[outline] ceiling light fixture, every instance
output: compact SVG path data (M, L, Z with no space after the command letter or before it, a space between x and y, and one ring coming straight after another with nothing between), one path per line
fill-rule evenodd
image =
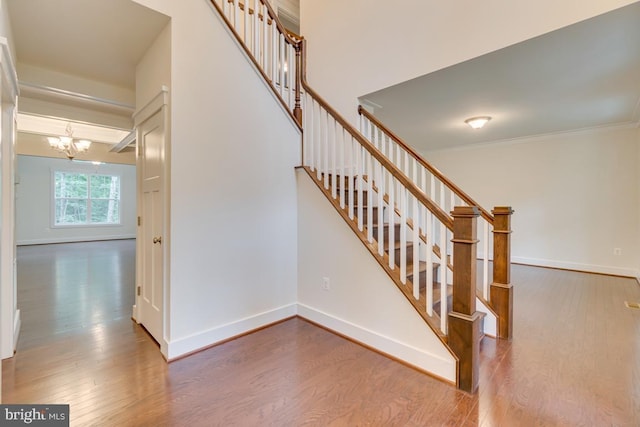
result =
M483 127L491 120L491 116L479 116L477 117L473 117L465 120L465 123L469 125L471 128L475 129L479 129Z
M69 122L66 127L66 132L67 136L53 137L48 137L47 139L51 148L63 153L71 160L79 153L87 152L92 142L86 139L76 140L73 139L73 130Z

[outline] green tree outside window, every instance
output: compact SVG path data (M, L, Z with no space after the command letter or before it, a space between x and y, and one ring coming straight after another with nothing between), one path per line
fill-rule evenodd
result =
M120 224L120 176L55 171L54 176L54 185L55 215L54 222L55 226L104 224Z

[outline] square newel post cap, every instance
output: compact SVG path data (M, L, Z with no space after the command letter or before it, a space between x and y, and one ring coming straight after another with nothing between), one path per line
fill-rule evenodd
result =
M456 206L450 214L454 217L476 217L480 215L480 211L477 206Z
M515 211L509 206L495 206L491 213L495 216L496 215L510 215L514 213Z

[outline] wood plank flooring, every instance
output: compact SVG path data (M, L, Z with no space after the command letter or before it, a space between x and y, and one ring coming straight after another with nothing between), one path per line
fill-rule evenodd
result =
M512 282L515 287L515 336L512 342L483 339L480 390L472 396L297 318L282 323L167 365L154 341L129 318L133 301L134 241L121 241L26 247L18 248L19 305L24 320L17 355L3 362L3 403L70 403L71 426L515 426L640 426L640 310L625 308L624 301L640 301L640 287L636 280L513 265Z

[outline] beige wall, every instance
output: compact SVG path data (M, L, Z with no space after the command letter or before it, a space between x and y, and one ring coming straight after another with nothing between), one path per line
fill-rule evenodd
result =
M295 314L297 273L296 188L294 167L299 163L300 134L290 117L246 57L209 3L204 1L136 0L171 17L170 97L171 101L171 231L169 343L168 357L175 357L285 317ZM137 88L144 84L152 70L137 74Z
M511 205L516 211L513 217L512 255L515 262L633 276L639 275L638 261L640 257L640 195L639 129L634 127L582 131L538 137L462 149L422 153L425 157L487 209L497 205ZM620 248L622 254L614 256L614 248Z
M18 245L42 244L55 243L100 240L135 238L136 226L136 170L133 165L117 164L112 163L97 165L74 162L62 159L20 155L17 160L16 211L16 237ZM116 175L120 177L121 186L120 197L120 224L104 226L56 227L52 226L53 204L52 174L55 171L64 171L95 174Z
M634 2L633 0L587 0L578 2L566 0L511 1L495 0L480 1L472 0L441 1L427 0L301 0L301 33L308 41L308 80L313 88L344 115L355 123L358 97L528 39Z
M350 228L338 214L305 172L298 172L298 295L299 313L305 317L339 332L452 382L456 381L456 366L455 359L424 321ZM323 289L323 278L329 279L329 290Z

